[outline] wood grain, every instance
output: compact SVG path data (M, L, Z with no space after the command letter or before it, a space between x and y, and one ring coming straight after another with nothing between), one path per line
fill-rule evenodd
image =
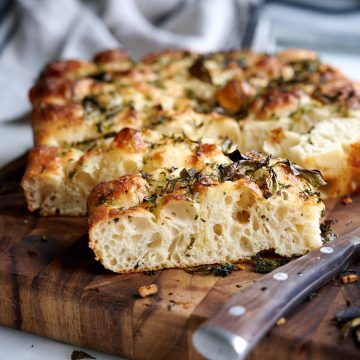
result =
M192 275L182 270L172 270L158 271L152 275L141 274L117 275L104 270L94 259L87 245L85 218L42 218L28 212L18 183L23 171L25 161L23 157L0 171L0 320L1 324L76 345L80 345L133 359L201 359L191 345L191 336L194 329L215 312L226 299L258 279L260 275L247 270L238 271L225 278L210 276ZM327 285L320 289L312 300L303 302L288 315L285 325L274 328L251 354L249 359L354 359L360 355L351 338L340 342L338 329L330 322L335 312L350 303L360 304L360 283L342 285L336 278ZM332 201L328 203L329 212L328 217L337 221L334 227L337 232L345 233L360 225L360 196L356 196L352 204L344 206L340 202ZM156 282L160 291L153 296L141 299L137 295L138 287ZM353 266L360 273L360 265Z

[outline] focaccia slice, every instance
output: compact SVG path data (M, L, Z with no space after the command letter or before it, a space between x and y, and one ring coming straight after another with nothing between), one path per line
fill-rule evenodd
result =
M97 259L108 269L121 273L229 262L233 262L250 257L261 251L274 249L276 253L286 256L301 255L322 245L319 224L324 206L313 187L323 182L319 173L305 170L287 161L277 158L266 157L253 153L244 156L236 152L231 155L238 160L227 165L213 163L199 171L195 169L160 169L150 174L145 172L131 173L117 179L101 183L95 187L88 200L89 245L93 250Z
M75 144L68 148L63 148L40 145L34 148L30 154L27 169L22 182L23 187L30 211L39 210L41 215L86 215L86 200L92 189L101 181L113 179L133 171L143 171L151 172L159 168L180 168L187 167L200 169L209 163L216 162L220 164L225 164L230 162L229 158L223 154L222 148L219 144L215 144L213 139L193 140L183 134L166 135L152 130L140 130L125 128L113 136ZM227 151L231 148L229 144L225 147Z

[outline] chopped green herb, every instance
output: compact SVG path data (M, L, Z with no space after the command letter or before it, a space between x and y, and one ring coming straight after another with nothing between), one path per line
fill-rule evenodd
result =
M184 91L184 95L189 98L191 99L195 99L196 98L196 94L194 90L191 88L185 88Z
M305 169L293 163L288 160L284 160L283 163L287 165L290 169L293 175L302 177L303 178L309 182L312 186L316 187L324 185L326 185L326 183L323 178L319 170L311 170Z
M185 251L185 255L189 250L191 250L195 241L195 236L196 235L192 234L190 236L190 243L187 247Z
M227 263L223 263L225 264L221 264L210 266L202 266L194 268L189 268L185 269L185 271L192 274L205 275L211 275L225 277L231 274L232 272L237 271L237 267L233 264Z
M154 193L149 196L144 198L144 201L146 201L152 204L152 206L156 206L158 197L159 196L155 193Z
M199 171L193 168L187 169L183 168L178 176L173 177L173 174L176 169L170 168L163 174L167 182L163 185L156 184L156 189L147 197L143 200L150 202L155 206L157 199L161 197L165 194L169 194L174 192L176 188L187 190L183 194L195 202L198 200L198 194L196 190L196 185L203 184L201 185L213 184L218 182L235 181L246 177L257 184L262 191L263 195L266 199L274 195L282 196L286 199L289 195L281 191L288 188L292 185L278 182L278 172L274 169L278 166L286 166L296 176L303 177L306 182L310 181L314 183L313 176L317 179L316 183L324 183L320 174L316 171L308 171L286 160L271 163L271 155L266 156L249 157L242 154L238 149L226 155L234 162L228 165L207 164L213 171L209 174L205 175L201 170ZM309 196L312 189L304 190L304 196ZM310 194L320 196L315 192Z
M324 244L328 242L337 238L337 234L334 233L332 229L332 225L336 222L333 220L327 219L329 220L326 220L320 224L321 237L322 241Z
M289 259L282 257L283 258L272 259L263 257L258 254L253 257L252 256L253 266L253 271L257 273L268 273L272 271L281 266L285 265L289 260Z
M89 119L88 118L93 116L94 115L98 115L104 111L105 109L100 106L100 105L94 96L87 96L82 100L82 104L84 108L85 114L85 119Z

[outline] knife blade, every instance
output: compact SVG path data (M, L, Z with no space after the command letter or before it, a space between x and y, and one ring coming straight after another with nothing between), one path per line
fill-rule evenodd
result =
M240 360L245 358L248 354L285 313L308 296L312 292L328 281L335 275L360 256L360 227L338 239L332 240L320 248L289 263L264 276L253 285L236 294L225 303L214 316L201 325L193 334L193 343L198 352L206 358L212 360L224 359L229 360Z

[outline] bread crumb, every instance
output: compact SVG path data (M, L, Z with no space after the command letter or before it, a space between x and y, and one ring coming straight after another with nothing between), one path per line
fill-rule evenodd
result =
M358 281L358 276L355 274L346 274L348 275L343 275L341 278L342 283L353 283Z
M353 201L351 197L349 196L347 196L343 198L342 199L341 201L343 205L347 205L352 203Z
M155 284L149 284L151 285L142 286L138 288L138 292L140 296L140 297L144 298L148 296L156 294L158 291L158 286Z
M276 324L277 326L281 326L285 324L286 323L286 319L283 317L279 319Z

